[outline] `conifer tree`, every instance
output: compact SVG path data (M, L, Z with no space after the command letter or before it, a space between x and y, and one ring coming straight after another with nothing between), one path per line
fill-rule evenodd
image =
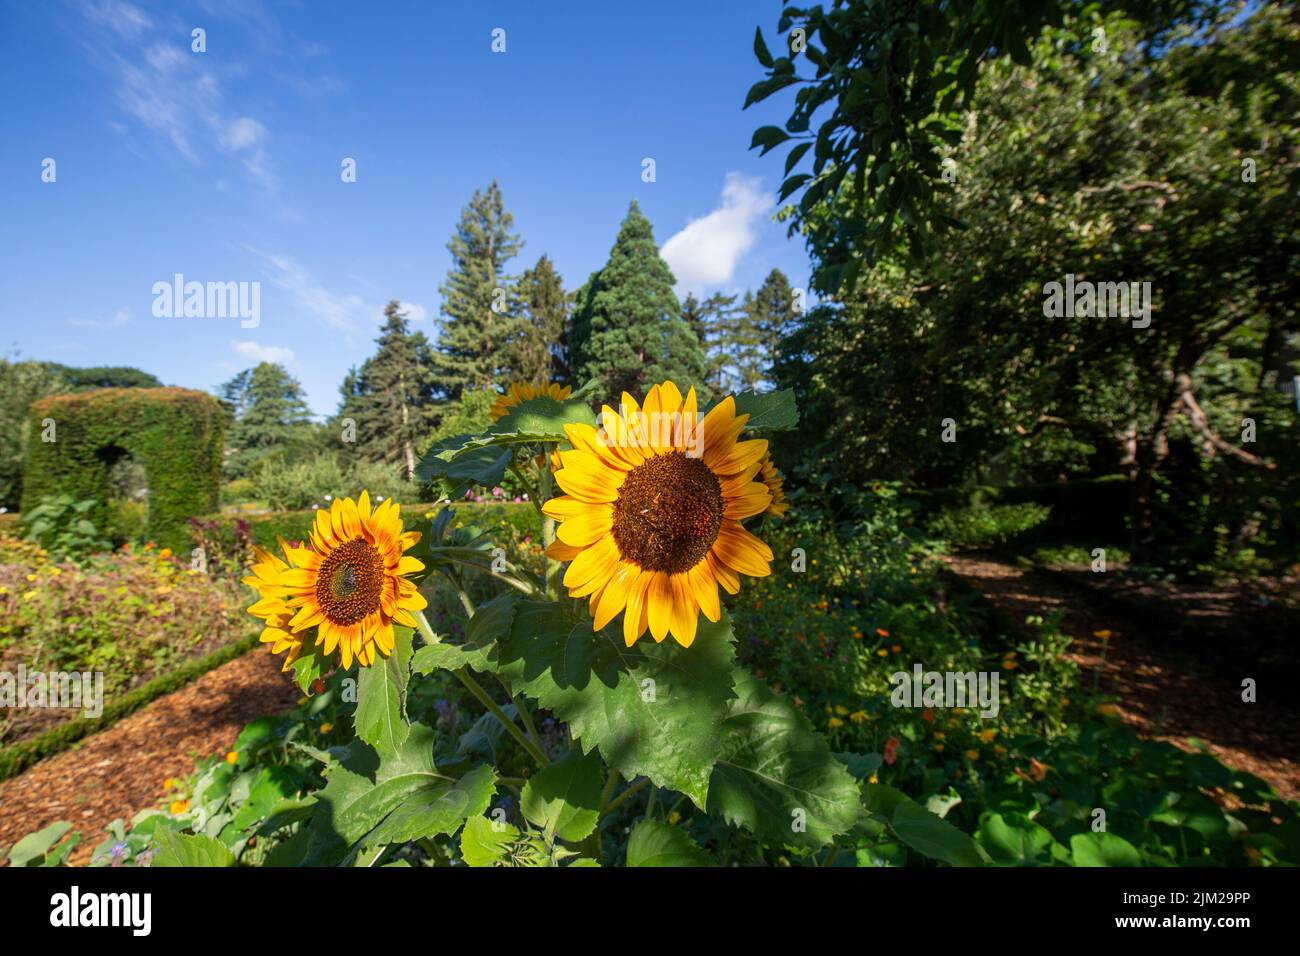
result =
M423 332L411 332L406 315L400 311L400 303L394 300L385 307L385 323L376 341L378 348L375 354L346 376L342 387L343 397L339 418L352 418L355 425L355 452L359 457L385 463L400 463L408 476L414 471L418 451L432 428L438 411L433 351Z
M541 384L550 381L568 382L569 378L565 341L567 324L572 297L564 291L562 279L547 256L543 255L534 267L525 271L519 282L518 295L521 310L519 326L509 357L512 374L520 380Z
M682 316L680 304L673 290L674 277L655 246L652 226L633 200L605 266L586 283L577 296L570 345L578 380L597 380L597 398L612 402L625 390L635 395L643 394L651 385L666 378L704 389L705 355L697 335Z
M458 398L463 389L488 386L511 377L506 362L509 352L508 345L517 332L519 305L513 278L505 273L506 263L517 254L524 243L513 230L513 217L505 210L499 185L494 180L485 191L477 191L463 211L449 246L453 264L439 290L443 298L442 310L443 320L435 356L438 391L447 398Z

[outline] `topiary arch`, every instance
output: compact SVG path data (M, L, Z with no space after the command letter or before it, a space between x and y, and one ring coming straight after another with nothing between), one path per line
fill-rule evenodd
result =
M33 404L22 498L23 511L35 506L43 496L63 494L99 502L94 521L101 531L113 526L109 476L114 464L127 454L147 472L150 539L177 550L189 547L186 519L218 510L224 412L217 401L207 393L177 388L113 388L44 398ZM46 441L47 422L52 422L54 441Z

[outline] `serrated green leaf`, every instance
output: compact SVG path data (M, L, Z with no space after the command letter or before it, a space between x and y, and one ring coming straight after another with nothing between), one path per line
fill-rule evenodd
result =
M411 724L408 737L396 753L384 754L382 761L376 750L359 739L353 741L325 767L326 786L317 792L317 803L309 824L310 838L304 865L336 865L346 857L353 846L409 798L423 791L443 791L455 782L437 771L433 758L434 733L427 725Z
M544 831L569 842L580 842L595 829L599 818L600 802L604 774L600 760L593 754L584 755L580 749L574 749L538 772L526 783L521 796L520 806L525 818Z
M796 427L799 421L799 415L793 391L788 389L762 393L743 391L734 396L737 415L748 414L750 418L745 427L749 429L762 430L787 430Z
M479 817L487 810L496 786L496 771L490 766L481 766L468 772L450 786L436 786L424 787L411 794L363 838L363 845L372 847L409 842L417 839L452 833L468 818Z
M409 679L412 651L412 630L408 627L394 626L394 651L386 658L379 658L369 667L361 667L357 686L358 698L354 719L357 735L380 751L396 752L406 740L410 730L406 715L406 692Z
M706 867L712 865L708 856L684 831L659 820L647 819L639 822L630 835L627 847L627 867Z
M234 855L226 846L211 837L200 835L186 835L164 828L156 831L155 838L159 846L150 865L154 867L229 867L235 865Z
M310 695L312 684L330 670L333 665L331 659L325 656L322 645L316 645L313 640L305 640L309 646L305 646L302 654L291 666L294 676L294 681L304 695Z
M858 783L831 753L825 741L786 697L774 693L744 670L735 671L736 699L729 705L723 731L722 750L710 784L709 812L756 834L763 841L781 845L822 847L856 823L861 811Z
M702 808L707 801L710 773L718 753L722 720L731 691L734 645L730 622L726 615L716 624L701 619L695 643L686 649L669 640L657 645L646 639L627 649L621 636L621 620L595 634L587 617L578 618L563 604L520 601L508 637L497 640L497 669L515 691L531 696L565 722L586 752L597 746L606 762L629 778L644 774L656 785L681 791Z

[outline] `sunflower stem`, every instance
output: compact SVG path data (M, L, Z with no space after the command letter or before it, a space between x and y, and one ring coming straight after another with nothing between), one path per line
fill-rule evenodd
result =
M642 777L625 789L606 806L600 813L601 819L611 814L630 798L650 784L649 778Z
M470 692L504 727L541 767L550 763L545 754L496 703L473 676L466 665L452 672ZM412 613L417 623L417 627L427 643L438 643L439 639L433 631L422 611L416 611ZM463 590L457 589L468 611L472 615L474 607Z
M527 698L522 695L514 695L504 679L497 675L498 681L511 699L522 721L529 736L540 749L545 752L540 735L538 732L527 704Z
M551 600L556 599L558 592L558 574L560 563L552 560L546 553L556 536L556 520L542 512L542 526L543 548L545 564L544 580L546 597ZM543 464L539 478L539 509L553 495L553 474L551 468L551 456L556 446L552 443L545 443L543 447Z

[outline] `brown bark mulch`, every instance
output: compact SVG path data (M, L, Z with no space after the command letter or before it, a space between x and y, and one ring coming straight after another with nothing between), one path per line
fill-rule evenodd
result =
M1252 773L1271 784L1285 799L1300 799L1300 766L1295 741L1300 738L1300 711L1277 697L1277 682L1260 679L1258 701L1247 704L1241 698L1243 677L1256 675L1257 658L1242 647L1252 629L1248 618L1237 618L1240 637L1208 666L1169 641L1192 621L1204 626L1197 616L1211 600L1192 590L1136 594L1148 604L1128 617L1121 607L1080 585L1050 573L1027 570L996 555L980 553L948 555L945 560L950 568L1019 625L1029 615L1062 614L1062 631L1074 639L1066 654L1079 663L1083 683L1115 698L1122 719L1143 737L1166 741L1188 751L1195 749L1189 738L1196 738L1227 766ZM1104 654L1098 631L1110 631ZM1234 657L1243 662L1240 666L1226 663Z
M118 817L129 821L138 811L159 805L164 798L163 780L192 773L196 758L227 751L245 725L256 717L288 711L301 694L280 668L280 660L259 647L203 675L185 687L155 701L103 731L90 736L68 750L37 763L20 775L0 783L0 861L6 856L8 847L25 835L62 819L71 822L83 839L70 858L74 864L86 864L109 823Z

